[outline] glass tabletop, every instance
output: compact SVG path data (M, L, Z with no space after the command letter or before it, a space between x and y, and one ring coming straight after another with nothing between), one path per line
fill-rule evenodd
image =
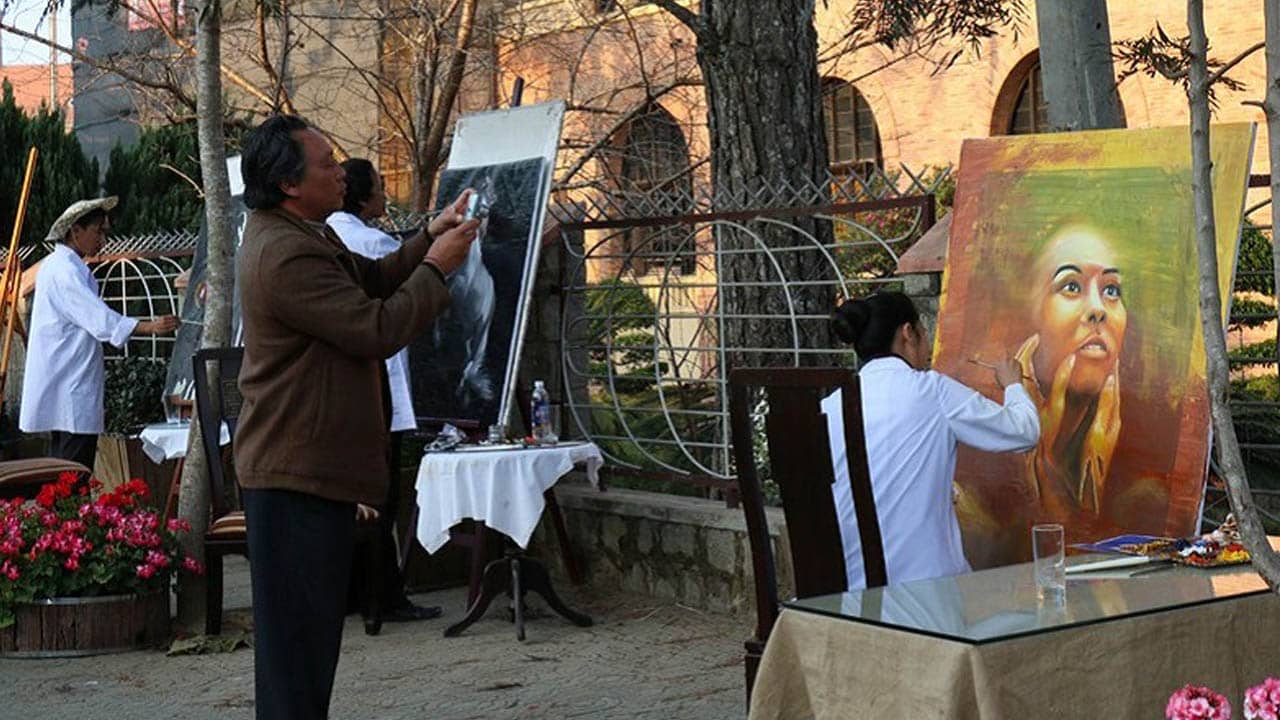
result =
M1068 575L1065 597L1061 604L1038 601L1031 563L972 572L967 574L783 602L784 607L974 644L980 644L1208 603L1267 592L1266 585L1249 564L1207 570L1183 566L1160 566L1129 577L1130 571ZM1097 554L1068 558L1068 565L1101 559Z

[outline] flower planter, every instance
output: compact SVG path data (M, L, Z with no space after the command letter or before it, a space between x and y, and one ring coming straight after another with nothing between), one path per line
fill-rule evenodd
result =
M0 630L0 656L37 658L84 656L163 646L170 638L169 596L167 592L158 592L143 596L131 595L55 598L32 603L18 604L15 609L16 621L12 626Z

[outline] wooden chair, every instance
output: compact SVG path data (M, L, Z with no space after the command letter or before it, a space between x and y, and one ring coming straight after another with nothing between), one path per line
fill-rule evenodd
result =
M234 437L242 400L238 386L238 378L243 356L243 347L201 349L195 355L193 376L196 389L196 404L209 475L212 519L205 537L206 574L206 635L220 634L222 615L223 589L223 557L233 554L249 558L244 512L235 508L228 482L224 454L219 442L220 426L225 422L232 437ZM381 631L381 586L382 568L379 523L375 521L362 523L357 534L357 546L365 555L364 561L372 568L371 581L361 588L360 604L366 635L376 635ZM209 384L209 362L217 363L216 384Z
M756 636L746 641L745 670L748 702L767 639L780 611L776 569L754 449L752 413L761 389L768 406L765 421L770 470L780 492L787 528L797 596L801 598L846 591L847 583L842 541L831 488L834 480L826 420L819 402L834 389L842 389L845 437L852 491L861 540L867 587L880 587L887 583L883 548L867 465L858 379L851 370L839 368L743 368L732 370L729 377L729 402L732 443L752 555L757 613Z

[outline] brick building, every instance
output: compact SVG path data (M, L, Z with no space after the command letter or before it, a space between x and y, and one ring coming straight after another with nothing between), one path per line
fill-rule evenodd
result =
M72 72L70 64L57 64L52 79L49 64L0 65L0 78L10 83L13 88L16 104L28 112L33 113L43 104L48 105L51 99L50 95L51 87L56 82L56 105L63 109L69 122L71 122L73 113L72 94Z

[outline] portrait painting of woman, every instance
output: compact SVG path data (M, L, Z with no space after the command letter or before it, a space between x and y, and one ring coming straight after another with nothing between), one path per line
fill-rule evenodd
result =
M1164 128L1010 137L966 141L962 153L937 332L933 367L995 397L984 365L1011 353L1023 370L1023 385L1039 409L1041 438L1034 451L1007 457L962 448L956 464L956 503L967 556L975 568L1030 560L1029 527L1036 522L1062 522L1070 542L1092 541L1125 532L1186 536L1197 530L1209 450L1209 409L1198 304L1198 270L1193 222L1189 148L1182 128ZM1253 137L1251 123L1214 127L1215 199L1219 237L1220 288L1229 294Z

